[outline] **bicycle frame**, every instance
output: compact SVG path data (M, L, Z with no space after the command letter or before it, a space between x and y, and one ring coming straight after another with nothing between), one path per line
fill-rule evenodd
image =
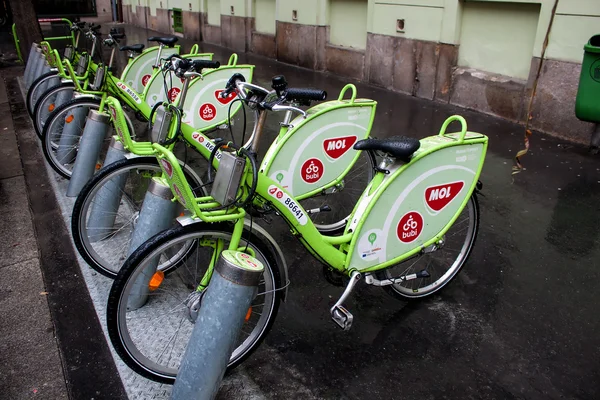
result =
M439 243L465 207L475 189L483 166L488 140L486 136L467 131L466 121L461 116L454 116L447 119L438 135L422 139L422 148L415 153L409 163L392 162L388 167L389 173L378 171L353 210L344 234L340 236L323 236L316 228L301 205L297 203L291 194L277 182L260 171L254 204L273 208L288 224L292 233L315 258L334 269L349 275L356 271L367 273L383 269L401 262L422 251L429 246ZM417 236L403 243L399 235L393 239L393 257L386 253L383 247L380 254L366 254L361 243L370 242L371 246L376 245L378 238L373 236L372 227L390 220L392 225L391 231L396 232L402 227L403 217L413 212L419 202L425 204L432 199L431 191L420 191L426 187L432 188L432 182L423 179L445 170L467 170L469 178L443 207L436 206L428 211L431 229L425 228L422 220ZM397 199L389 212L379 219L374 210L379 201L387 202L386 193ZM461 131L457 133L446 133L447 126L454 121L461 122ZM412 175L415 170L418 178L407 184L399 178ZM208 270L201 282L208 282L212 270ZM189 218L179 217L180 223L190 223ZM246 174L246 184L250 185L252 177ZM437 183L433 186L438 186L438 196L444 185ZM370 262L364 264L357 262L363 258ZM447 180L449 176L441 176L442 181ZM398 219L398 211L405 215ZM454 183L443 182L448 187ZM265 118L264 110L260 118ZM381 238L389 232L383 232ZM404 205L406 199L411 201Z

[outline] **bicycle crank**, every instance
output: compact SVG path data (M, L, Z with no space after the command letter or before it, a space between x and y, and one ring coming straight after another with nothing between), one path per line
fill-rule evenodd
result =
M350 280L346 288L343 293L339 299L330 310L331 316L334 322L341 328L346 331L350 329L352 325L353 321L353 315L343 306L343 302L347 299L353 290L356 284L361 280L362 276L358 271L354 271L351 275Z

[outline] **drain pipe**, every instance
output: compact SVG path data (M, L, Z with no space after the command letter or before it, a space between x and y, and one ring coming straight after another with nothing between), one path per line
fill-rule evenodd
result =
M549 38L552 28L559 0L555 0L551 13L551 16L543 44L541 57L540 60L533 85L532 91L527 111L525 125L525 133L524 140L525 148L519 151L515 157L515 166L513 166L513 175L521 172L523 168L520 160L528 151L530 146L529 137L532 133L529 128L530 122L532 118L531 113L535 97L537 92L537 88L543 65L547 48L549 43Z

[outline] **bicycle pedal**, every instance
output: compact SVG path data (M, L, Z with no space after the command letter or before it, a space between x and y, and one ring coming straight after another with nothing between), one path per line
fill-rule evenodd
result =
M347 331L351 328L353 321L353 315L343 306L339 305L334 307L331 311L331 316L333 321L341 328L345 331Z

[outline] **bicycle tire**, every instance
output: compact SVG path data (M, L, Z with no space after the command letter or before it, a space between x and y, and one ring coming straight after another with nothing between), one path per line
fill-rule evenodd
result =
M46 123L42 132L42 147L44 156L51 166L58 174L67 179L70 179L72 172L70 168L74 165L77 155L77 150L79 143L79 139L85 127L86 119L80 120L81 126L76 130L78 133L78 138L74 138L73 143L70 144L73 153L67 162L63 162L58 154L58 141L62 136L62 128L61 123L64 124L61 120L66 115L74 115L74 110L79 107L91 110L100 110L101 99L90 97L81 97L72 100L60 106L51 114ZM103 156L107 150L112 136L108 130L99 160L103 160ZM135 133L132 122L129 116L125 112L125 118L129 129L133 136Z
M161 283L160 288L152 292L152 299L137 309L128 311L129 295L132 286L151 260L171 243L184 240L194 240L201 244L201 237L221 238L225 239L231 235L231 225L198 223L190 225L177 227L158 234L146 242L129 257L114 282L109 295L107 310L107 326L110 338L117 353L125 363L137 373L147 378L158 382L172 384L175 380L181 357L187 345L187 338L181 338L192 332L193 325L182 312L176 312L175 307L179 307L195 289L196 280L186 290L184 272L181 267L176 271L166 276L165 280L171 276L171 281ZM280 301L281 280L273 255L267 246L251 232L246 231L241 246L247 243L265 267L264 281L259 288L259 293L253 301L254 306L249 309L251 315L245 326L256 317L259 319L247 338L241 337L241 344L234 349L227 370L233 369L247 358L260 344L270 329L276 317ZM182 289L182 293L178 296L173 293L166 294L164 300L155 293L159 290L166 290L177 287ZM168 358L164 366L159 364L161 358L167 351L169 347ZM254 312L254 308L260 305L266 305L259 314ZM147 349L140 348L145 340L151 340ZM156 322L156 326L148 327L148 321ZM171 328L176 329L176 336L172 335ZM155 361L151 359L155 354L159 358ZM148 313L155 318L147 318ZM139 338L139 343L132 343ZM174 275L180 271L182 275ZM130 331L128 323L133 327Z
M71 219L71 232L76 249L89 266L99 273L112 279L116 277L122 264L128 256L127 252L130 246L131 234L145 194L146 183L150 183L139 172L144 171L154 171L160 174L161 169L155 157L135 157L135 158L119 160L101 169L81 190L74 204ZM124 193L120 197L126 196L126 201L120 202L112 226L104 230L100 239L92 236L101 234L97 232L91 232L88 228L88 222L98 195L105 188L109 188L119 177L136 179L135 185L126 182L122 183ZM183 171L198 197L206 195L201 179L195 174L189 165L184 164ZM160 269L166 273L177 267L178 260L174 260L172 264L163 265Z
M72 118L77 108L84 110L100 110L100 100L92 98L83 97L72 100L56 108L49 117L44 125L42 133L42 147L44 156L52 168L61 176L69 180L72 173L70 168L74 167L79 139L73 138L75 142L71 145L72 149L67 153L66 158L58 156L58 152L57 144L59 139L63 137L62 132L62 128L64 125L64 119L72 119L66 123L79 123L80 125L75 127L77 132L83 132L87 111L81 120L76 120ZM107 148L110 135L107 135L106 146Z
M479 228L479 205L477 199L476 193L473 193L467 204L461 213L461 215L466 211L469 215L468 219L469 223L466 228L467 232L465 239L456 259L447 271L434 281L432 277L426 278L417 278L406 282L411 282L411 288L401 286L400 284L394 284L383 286L383 289L392 296L404 300L412 300L425 298L439 292L454 280L466 263L474 246ZM415 257L424 257L430 254L443 253L445 247L448 247L448 239L452 236L451 232L456 228L463 229L459 226L466 220L459 217L444 236L444 240L445 244L439 249L426 254L422 254L412 257L397 265L377 272L376 275L380 280L384 280L412 273L419 272L419 267L409 270L420 260L414 261ZM428 258L426 263L429 274L433 265L432 258ZM428 283L425 287L415 288L414 283L415 281ZM404 271L394 274L392 270L397 267L403 265ZM411 263L409 268L404 268L406 263Z
M52 96L58 96L59 91L66 90L75 90L74 84L70 82L64 82L49 89L40 95L34 107L32 118L33 123L36 134L41 140L42 136L43 128L45 121L41 121L42 117L42 109L48 110L50 114L46 115L48 119L52 112L57 108L52 102Z
M42 93L38 93L43 86L42 85L48 80L54 78L58 78L58 72L50 71L40 76L33 81L29 88L27 92L26 101L26 107L29 115L33 118L33 112L38 99ZM43 92L45 92L50 88L46 87ZM53 85L53 87L57 85Z

